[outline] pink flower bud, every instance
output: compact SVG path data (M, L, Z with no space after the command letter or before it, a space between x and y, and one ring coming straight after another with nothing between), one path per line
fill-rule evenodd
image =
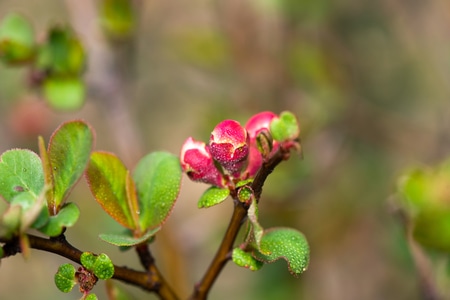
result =
M251 117L246 124L245 127L247 131L250 138L250 153L246 170L247 176L250 178L254 177L261 167L263 162L263 157L261 153L258 149L257 138L259 134L267 134L270 130L270 125L273 119L278 118L278 116L274 113L269 111L265 111L257 114ZM265 153L264 156L267 157L276 152L279 146L278 142L273 142L272 149L270 153ZM267 149L263 149L267 152Z
M270 130L270 124L274 118L278 118L278 117L275 113L268 111L267 111L256 114L249 119L245 126L245 128L247 131L250 138L251 139L255 139L258 133L263 129Z
M208 146L206 146L204 142L196 141L190 137L185 142L182 147L180 156L180 160L183 171L188 175L191 180L198 181L214 185L220 187L224 187L224 181L222 175L215 166Z
M210 151L212 156L228 173L234 177L240 177L241 170L246 164L249 151L249 141L247 132L237 121L231 120L225 120L217 125L212 132L210 139Z

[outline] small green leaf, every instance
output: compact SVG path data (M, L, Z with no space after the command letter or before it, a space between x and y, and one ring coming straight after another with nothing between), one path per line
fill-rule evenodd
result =
M139 162L133 174L138 194L140 213L140 226L142 231L155 228L161 226L167 218L171 212L179 193L182 175L179 158L172 154L165 152L155 152L145 156Z
M53 181L54 185L53 189L53 199L50 199L48 204L50 212L56 213L61 205L67 197L75 183L80 179L86 168L93 145L93 133L89 125L82 121L72 121L64 123L52 134L48 148L48 157L52 170Z
M126 184L127 173L128 171L125 166L118 157L111 153L103 152L93 152L86 172L86 177L91 191L96 200L109 215L120 224L130 229L134 230L137 226L134 222L133 214L132 214L127 197Z
M57 110L68 111L76 110L82 107L85 100L86 88L81 78L73 76L74 77L69 77L51 76L46 79L43 84L43 91L45 99L47 100L51 107Z
M105 280L111 278L114 274L114 266L112 262L106 254L102 253L97 256L97 257L92 270L95 275L96 276L100 279Z
M92 293L87 295L86 296L84 299L85 300L98 300L97 296L95 296L97 295Z
M90 252L83 252L80 258L81 263L88 271L92 271L97 278L104 280L111 278L114 274L114 266L111 260L106 254L102 253L97 256Z
M261 269L264 264L264 263L254 258L251 253L246 252L240 248L234 248L232 254L232 259L235 264L241 267L244 267L249 269L252 271L256 271L260 269Z
M73 203L67 203L62 207L57 215L50 216L47 223L42 227L37 229L41 232L51 237L54 237L59 235L63 232L64 228L71 227L75 224L79 217L80 213L79 209L77 205Z
M6 201L10 202L18 195L24 193L28 193L30 197L36 199L41 192L44 186L44 178L42 164L38 155L30 150L20 149L14 149L3 153L0 158L0 194Z
M422 245L429 248L445 252L450 254L450 209L427 208L420 211L413 219L413 235L416 241Z
M251 178L249 179L248 179L240 181L236 184L236 188L243 187L241 186L247 185L253 182L254 180L255 179Z
M296 230L289 228L272 228L272 229L265 231L261 241L260 247L261 251L253 250L253 255L256 259L266 263L270 263L282 258L287 261L289 270L292 275L297 276L306 270L309 262L309 246L306 239L303 234Z
M0 222L0 236L4 237L9 238L20 233L21 218L23 209L20 205L10 205L8 209L5 211L1 217Z
M94 268L95 263L97 258L92 252L83 252L80 257L80 261L83 266L88 270L92 271Z
M253 199L254 199L253 189L249 186L243 186L238 189L238 194L237 196L240 202L245 203L247 203Z
M4 18L0 24L0 58L7 63L16 64L26 62L32 58L34 54L34 35L32 26L25 18L20 15L14 13L10 13Z
M198 202L198 208L207 208L218 204L222 202L228 197L230 193L229 189L224 189L213 186L209 188L203 193Z
M426 247L450 253L450 159L434 168L417 168L402 176L398 186L399 203L402 207L410 219L413 230L413 236L419 243Z
M109 36L113 38L120 39L126 38L130 36L134 27L135 23L135 18L132 5L132 1L128 0L102 0L101 3L100 18L100 22L103 28Z
M23 193L19 194L11 201L11 205L18 205L23 208L22 213L20 219L21 226L20 227L20 232L24 232L31 226L34 228L38 228L46 223L48 219L48 210L45 204L45 192L44 189L36 199L29 193Z
M249 208L247 212L249 220L251 224L251 232L250 237L255 240L254 241L258 250L259 251L265 254L268 254L261 249L261 242L264 232L264 231L263 227L259 224L258 217L259 212L258 209L257 201L253 200L251 203Z
M147 232L142 236L137 238L132 236L123 234L124 235L112 234L101 234L100 233L99 238L108 243L111 244L118 246L124 247L128 247L140 244L145 242L155 235L161 228L162 227L157 227Z
M52 76L72 77L70 76L78 77L85 68L85 53L81 43L74 33L70 28L66 27L55 26L55 27L50 28L47 41L39 50L39 53L37 61L37 67Z
M270 131L274 140L281 141L291 140L298 138L300 131L298 123L295 115L290 112L286 111L280 114L279 118L273 119L270 125Z
M57 273L55 274L54 279L55 284L59 290L65 293L66 293L70 292L75 285L76 283L75 277L75 273L76 271L74 266L70 264L67 263L60 266Z

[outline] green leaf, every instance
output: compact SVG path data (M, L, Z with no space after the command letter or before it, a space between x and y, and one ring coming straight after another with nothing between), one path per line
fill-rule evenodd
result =
M92 270L95 275L96 276L100 279L104 280L112 278L114 274L114 266L112 262L106 254L102 253L97 256Z
M29 193L21 193L15 197L11 202L11 206L17 205L22 207L22 212L20 218L20 232L25 232L31 225L34 229L43 226L48 220L49 215L47 207L45 204L45 191L43 190L37 198L33 198L35 197Z
M99 298L96 296L97 295L92 293L85 296L87 297L84 297L84 300L96 300Z
M450 253L450 159L433 168L427 167L416 168L408 172L400 178L398 186L398 195L401 200L399 203L411 221L413 232L413 237L422 245L433 249Z
M401 193L404 199L406 204L410 207L415 209L419 209L425 205L428 201L429 196L430 176L423 170L419 169L415 169L408 174L402 177L398 187L399 192Z
M0 25L0 58L7 63L16 64L26 62L32 58L34 54L34 35L32 26L25 18L20 15L13 13L9 13L2 21Z
M413 222L413 235L416 241L425 247L445 252L450 254L450 209L428 208L420 211L417 216L414 217Z
M140 209L140 226L143 231L161 226L169 215L178 197L182 177L182 173L178 157L166 152L155 152L147 155L139 161L133 174L137 189Z
M92 271L94 268L95 263L97 258L92 252L83 252L80 257L80 261L83 266L88 270Z
M266 263L270 263L282 258L287 261L289 270L292 275L297 276L306 270L309 262L309 246L306 239L303 234L296 230L289 228L272 228L272 229L265 231L261 241L260 247L261 251L254 250L253 255L256 259Z
M250 237L254 239L254 243L255 243L258 250L259 251L265 254L268 254L261 249L261 242L264 232L264 231L263 227L259 224L258 217L259 211L258 213L258 208L257 201L253 200L251 203L249 208L247 212L249 220L251 224L251 233Z
M74 33L70 28L66 27L55 26L50 29L46 43L39 49L39 53L36 66L52 76L58 76L69 77L73 76L78 77L85 68L85 53L81 43Z
M38 155L30 150L20 149L15 149L4 152L0 158L0 194L6 201L10 202L17 196L24 193L29 194L30 197L36 199L41 192L44 186L44 175L41 161Z
M46 78L43 84L43 91L45 99L47 100L51 107L58 110L67 111L77 110L77 109L81 108L84 103L85 99L86 89L85 85L81 78L73 76L67 77L55 76L51 76Z
M76 204L72 203L66 203L60 210L57 215L50 216L47 223L42 227L37 229L41 232L51 237L54 237L59 235L63 232L64 228L71 227L75 224L79 217L80 213L79 209Z
M8 239L15 235L19 234L21 225L21 219L23 208L19 205L10 205L8 209L2 214L0 221L0 236L4 237Z
M109 36L113 38L120 39L126 38L130 36L132 32L135 25L135 18L132 5L132 1L128 0L101 0L100 18L100 22L103 28Z
M85 252L81 254L80 260L81 264L89 271L93 272L97 278L104 280L111 278L114 274L114 266L111 260L106 254L102 253L97 256L90 252Z
M250 179L243 180L238 182L237 184L236 182L236 188L242 187L246 185L250 185L254 180L254 178L250 178Z
M224 189L213 186L209 188L203 193L198 202L198 208L207 208L218 204L222 202L228 197L230 193L229 189Z
M291 140L298 138L300 130L296 117L291 112L285 111L280 114L279 118L274 118L270 125L270 131L274 140L281 141Z
M48 206L51 213L55 214L66 199L75 183L80 179L86 168L93 145L93 133L89 125L82 121L70 121L62 124L51 136L48 148L48 158L50 163L53 181L52 197L48 201Z
M65 293L66 293L70 292L75 285L76 284L75 275L75 267L72 265L67 263L60 266L57 273L55 274L54 279L55 284L59 290Z
M246 252L240 248L234 248L232 254L232 259L235 264L241 267L244 267L254 271L261 269L264 264L264 263L254 258L251 253Z
M93 152L86 172L86 177L91 191L96 200L109 215L120 224L130 229L134 230L137 226L134 222L133 214L132 214L127 197L126 184L127 173L128 171L118 157L111 153L103 152Z
M111 244L118 246L124 247L128 247L140 244L145 242L155 235L161 228L162 227L157 227L153 229L146 232L143 236L139 237L135 237L128 235L122 234L124 235L114 234L101 234L100 233L99 238L108 243Z

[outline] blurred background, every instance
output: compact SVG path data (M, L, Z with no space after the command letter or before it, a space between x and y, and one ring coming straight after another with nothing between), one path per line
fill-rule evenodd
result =
M49 25L69 23L86 47L88 62L85 77L88 90L85 106L77 112L58 112L49 108L37 92L27 86L27 69L0 65L0 150L27 148L37 151L37 134L46 140L61 122L76 118L87 120L96 131L96 149L115 152L130 169L149 151L164 150L177 154L187 136L206 141L213 127L223 119L235 119L244 124L250 116L261 111L292 111L300 121L303 158L293 157L279 166L266 182L260 206L260 222L264 227L287 226L300 229L310 241L311 255L309 270L296 279L288 273L284 260L266 266L255 273L229 263L212 289L209 299L311 299L315 300L390 299L423 299L419 279L401 224L392 212L389 201L402 171L414 165L438 163L450 153L450 2L443 0L422 1L322 0L167 0L135 1L132 36L110 37L102 31L98 14L99 1L82 0L48 1L0 0L0 18L12 11L19 12L32 22L38 39L44 37ZM180 197L170 218L152 246L157 265L182 298L186 298L209 264L221 240L232 210L231 200L207 210L196 209L196 202L207 186L184 179ZM0 293L2 299L78 299L79 293L61 294L53 284L53 275L65 259L35 250L27 262L19 255L1 261L0 269ZM95 203L83 179L68 198L79 205L82 214L76 226L66 232L69 241L81 250L107 253L116 264L140 268L134 251L123 253L99 240L97 234L119 232L121 228ZM158 299L134 287L119 284L137 299ZM103 300L106 296L98 286L94 291Z

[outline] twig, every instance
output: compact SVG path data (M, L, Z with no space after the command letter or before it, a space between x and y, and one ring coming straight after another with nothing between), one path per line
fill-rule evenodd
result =
M201 281L195 285L194 291L190 299L193 300L202 300L206 299L209 291L220 273L230 258L230 254L239 231L247 215L247 209L249 209L236 199L234 199L234 208L232 216L221 244L216 253L216 254ZM269 160L261 167L252 184L252 188L254 192L256 201L260 201L259 200L265 180L268 176L280 162L287 158L290 151L279 148L281 149Z
M141 288L148 291L153 292L159 295L161 299L174 300L178 298L176 296L167 284L154 264L151 264L149 272L137 271L126 267L122 267L114 265L114 273L113 278ZM81 265L80 258L83 252L71 245L66 239L64 235L48 239L29 234L27 236L31 248L56 254L66 258ZM14 239L10 241L5 241L1 240L0 242L4 242L3 249L7 249L3 258L14 255L20 252L19 239Z
M138 255L141 263L146 270L147 270L149 275L152 279L152 281L158 284L158 294L161 299L170 300L176 300L179 298L172 289L170 285L168 285L164 278L159 271L154 263L154 259L151 253L147 244L140 244L135 248Z

